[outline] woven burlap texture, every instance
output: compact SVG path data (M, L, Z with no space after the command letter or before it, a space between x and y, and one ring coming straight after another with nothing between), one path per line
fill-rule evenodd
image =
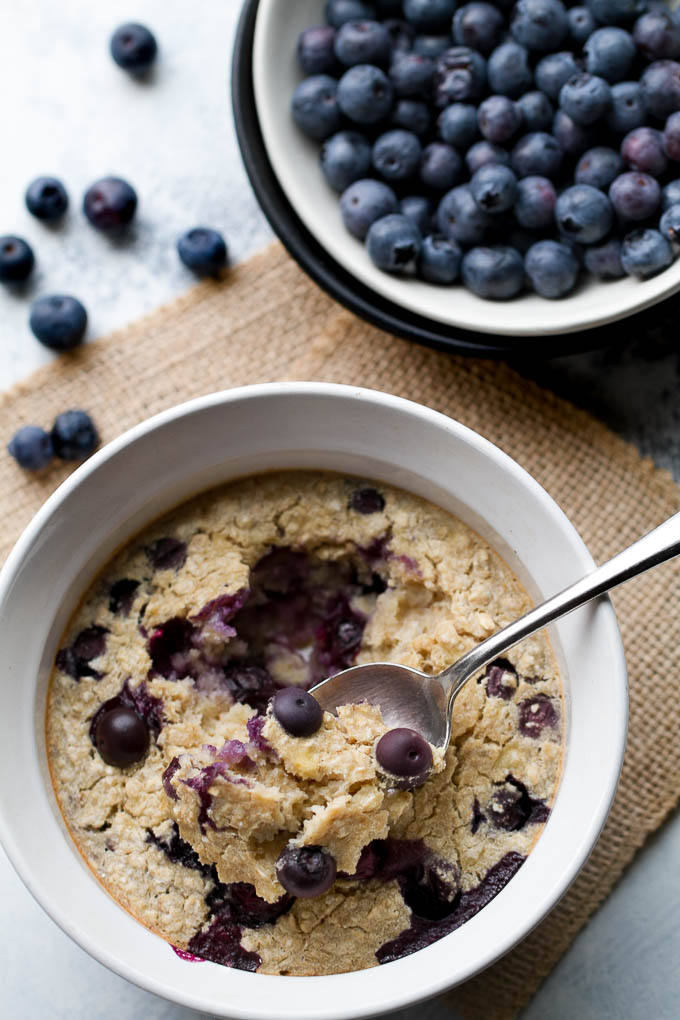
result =
M237 385L272 380L316 380L348 383L391 392L431 406L477 430L522 464L549 492L572 520L598 562L607 558L680 508L680 493L670 478L592 417L524 379L503 364L454 357L427 350L381 333L338 307L312 284L277 244L233 270L223 283L204 282L179 300L107 338L58 359L0 397L0 437L9 437L21 423L49 424L56 413L68 407L84 407L93 414L105 442L150 415L189 398ZM680 788L680 714L676 683L680 670L680 571L674 562L625 585L614 597L626 651L630 688L630 723L628 747L617 797L601 839L582 872L558 907L523 943L490 969L450 994L450 1000L469 1020L503 1020L517 1015L608 893L645 840L675 806ZM6 454L0 460L3 519L0 553L3 559L25 524L68 471L60 466L37 478L22 473Z

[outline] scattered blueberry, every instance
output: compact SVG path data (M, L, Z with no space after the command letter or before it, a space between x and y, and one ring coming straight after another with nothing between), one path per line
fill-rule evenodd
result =
M667 156L674 161L680 161L680 111L670 115L667 120L664 129L662 142L664 151Z
M362 64L384 65L389 61L391 49L391 39L388 31L380 22L369 20L355 20L344 23L337 32L334 44L335 54L340 63L347 67Z
M488 58L487 71L489 87L494 93L501 94L516 98L531 88L534 82L533 74L529 65L529 54L526 48L513 41L508 41L495 48Z
M412 221L424 237L430 232L432 223L432 208L428 199L423 196L417 195L412 196L407 196L399 202L399 212Z
M611 104L611 91L607 82L601 77L586 73L581 73L570 78L562 87L559 94L559 100L560 108L576 123L582 125L590 125L600 118L604 114Z
M113 59L118 66L127 71L134 74L143 74L148 71L156 59L158 48L156 39L148 28L138 23L126 23L117 28L110 39L110 52Z
M216 230L205 227L195 227L181 235L177 243L177 249L181 262L199 276L217 276L227 263L227 247L223 236Z
M482 0L474 0L458 8L453 18L453 37L456 45L470 47L485 55L489 53L500 43L503 32L504 20L502 13L493 5Z
M385 73L379 68L369 65L357 65L345 72L337 85L337 102L340 109L349 119L359 124L375 124L387 116L392 105L393 97L393 88ZM327 133L332 134L335 128Z
M134 217L137 205L137 195L131 185L121 178L110 176L96 182L86 191L83 202L83 210L89 222L96 228L104 231L117 230L126 226Z
M321 25L308 28L302 32L298 39L297 48L297 55L300 66L305 75L332 74L336 69L337 63L334 47L336 31L329 25Z
M625 133L637 127L644 125L647 119L647 105L642 87L638 82L627 81L614 84L611 90L611 105L606 115L607 126L612 130L618 133Z
M550 100L557 101L561 89L569 79L581 73L582 69L573 54L567 50L546 55L538 62L535 72L536 85Z
M517 104L521 117L524 130L529 133L542 132L549 132L553 121L554 109L546 94L539 90L524 93L517 101Z
M396 95L402 97L422 96L429 93L434 75L435 64L431 59L414 52L397 55L389 70L389 79Z
M364 515L372 514L383 510L385 506L385 500L383 495L379 491L372 487L362 487L364 488L354 490L349 499L348 508L354 511Z
M394 127L398 127L411 132L420 137L426 134L431 124L431 117L428 105L424 102L416 99L403 98L396 101L390 116L390 122Z
M653 116L662 119L674 112L680 110L680 63L672 60L660 60L654 62L647 67L642 74L640 82L648 110Z
M480 54L468 47L458 46L445 51L436 61L433 83L433 95L435 106L442 108L454 102L465 102L482 98L486 84L487 72L486 62Z
M417 270L419 277L433 284L451 284L459 277L462 254L461 248L454 239L435 234L429 234L423 238L420 252L417 262Z
M598 76L612 84L626 79L632 67L636 54L636 47L631 34L621 28L612 26L598 29L588 39L584 47L586 69L590 74Z
M551 698L544 694L538 694L520 702L518 707L519 723L519 731L525 736L536 739L540 737L542 732L546 727L555 728L558 720L557 712Z
M500 144L506 142L516 134L522 124L522 114L517 104L507 96L495 95L487 98L480 104L477 115L479 130L484 137L493 143Z
M579 272L579 264L572 251L567 245L551 240L544 240L536 243L530 248L525 257L525 271L534 291L546 298L554 299L563 297L574 288Z
M524 269L522 257L516 249L506 246L471 248L464 256L462 262L462 277L465 284L471 291L481 297L489 299L503 300L516 296L524 286Z
M619 279L625 275L621 262L621 241L617 238L613 238L600 245L586 247L584 259L586 269L593 275L602 280L608 280Z
M75 298L64 295L53 295L36 299L31 308L29 323L32 331L38 340L46 346L57 351L69 350L81 344L87 325L87 313L82 304Z
M478 134L476 107L470 104L454 103L445 108L440 115L437 122L438 131L444 141L461 150L467 149L474 141Z
M340 205L342 219L347 230L356 237L363 240L373 222L392 213L396 213L398 208L397 199L392 189L382 182L368 178L354 182L342 195Z
M497 659L487 667L485 673L487 694L491 697L498 697L507 702L512 699L518 687L518 676L515 667L506 659Z
M655 213L659 207L661 195L659 184L653 177L644 173L631 171L620 175L613 181L608 192L611 203L615 211L623 220L638 221L647 219Z
M664 149L664 135L658 130L648 127L640 127L634 129L625 136L621 144L621 155L628 166L634 170L638 170L656 177L661 176L668 167L668 158Z
M128 578L122 578L112 584L109 593L109 600L108 607L110 612L115 615L119 614L123 616L127 616L131 609L137 592L139 588L140 582L134 579Z
M276 863L276 874L280 883L287 892L298 898L311 898L324 894L332 885L335 880L337 869L334 858L320 847L310 846L288 847L281 852Z
M591 244L599 241L607 235L611 227L613 219L612 205L607 196L600 190L589 185L578 184L566 189L558 198L556 205L556 221L565 238L585 244Z
M25 425L20 428L11 439L7 447L8 451L21 467L27 470L36 471L45 467L51 462L54 452L50 434L40 427L32 425Z
M422 153L421 144L417 136L412 133L399 129L394 129L379 136L375 142L372 151L372 163L378 174L390 183L406 180L414 174L419 165Z
M510 168L497 164L489 164L480 168L473 176L470 181L470 189L473 197L482 210L491 214L496 214L504 212L511 208L514 204L517 192L517 178Z
M528 176L519 180L517 184L517 193L514 210L517 221L521 227L530 230L542 231L547 229L553 224L556 199L555 188L550 180L542 176Z
M490 164L501 164L506 166L510 164L510 159L507 150L487 140L483 140L472 145L466 154L465 160L470 176L483 166Z
M403 5L404 17L418 29L424 31L436 31L449 28L456 8L456 0L404 0Z
M68 205L68 195L61 181L53 177L39 177L32 181L25 192L25 203L30 213L38 219L47 222L52 222L61 218L66 212Z
M518 177L533 176L537 175L547 177L551 179L557 175L562 165L563 157L562 147L553 135L543 132L535 132L526 135L519 140L512 150L511 157L511 165Z
M370 19L374 17L375 11L372 5L358 0L327 0L325 11L327 23L335 28L339 28L345 23L352 20L361 19Z
M324 74L319 74L304 79L295 89L292 100L292 114L296 124L308 137L318 141L323 141L338 130L341 125L341 115L338 103L338 83L336 79Z
M652 10L646 12L638 18L633 27L633 38L636 46L646 59L651 61L668 59L677 60L680 55L680 27L674 20L670 11L660 4Z
M99 436L96 428L90 416L84 411L75 409L62 412L56 417L51 431L52 444L56 455L62 459L69 460L78 460L89 456L96 448L99 443Z
M561 0L518 0L513 9L510 20L511 33L518 43L533 51L541 51L554 50L563 42L568 30L566 10Z
M418 229L411 220L401 214L391 214L376 221L371 225L366 238L366 245L369 256L376 266L386 272L397 273L402 272L414 263L419 253L422 239Z
M402 785L412 786L419 785L426 780L431 770L433 761L432 751L426 740L417 731L404 727L389 730L381 737L376 746L376 759L380 768L390 775L408 781Z
M321 725L323 717L323 712L319 703L313 696L306 691L298 687L286 687L277 691L272 700L272 711L277 721L286 732L295 737L310 737L318 731Z
M463 162L456 149L445 143L435 141L426 146L423 151L419 169L419 179L425 187L434 191L445 191L454 186L460 179L463 167Z
M660 220L659 229L661 233L671 244L675 249L680 243L680 203L672 206L665 210Z
M597 26L595 19L591 11L587 7L581 6L572 7L567 10L568 30L568 34L569 40L578 45L584 43L587 39L595 30Z
M636 277L643 280L650 278L667 268L673 262L673 256L671 244L663 234L657 230L651 229L640 229L626 235L622 243L621 254L621 263L626 274Z
M545 822L549 814L549 810L544 801L531 798L525 785L509 774L504 782L497 784L493 795L489 803L486 807L486 816L494 827L506 831L517 831L523 829L525 825L535 822Z
M574 174L576 184L587 184L602 190L607 190L615 178L624 171L623 159L620 154L613 149L603 146L599 146L587 151L578 161Z
M483 240L492 223L493 219L478 206L468 185L462 185L453 189L444 196L439 205L436 216L439 231L444 235L451 238L464 245L480 244Z
M102 759L109 765L119 768L126 768L141 761L148 751L150 739L149 730L139 715L131 708L121 706L112 708L100 715L94 733L94 743Z
M340 131L323 142L320 153L320 165L324 176L330 187L339 192L343 192L354 182L365 177L371 170L371 146L367 139L361 134L355 131Z
M26 280L32 272L35 262L33 250L27 242L21 238L11 235L0 236L0 283L20 283Z

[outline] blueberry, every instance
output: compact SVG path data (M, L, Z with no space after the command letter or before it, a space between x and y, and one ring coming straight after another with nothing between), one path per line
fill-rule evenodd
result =
M536 66L535 77L537 87L541 90L553 101L557 101L561 89L568 80L581 72L581 67L572 53L568 51L563 51L549 54L542 58Z
M445 236L451 238L464 245L472 245L481 243L492 224L493 219L481 209L476 202L468 185L462 185L453 189L444 196L440 202L436 215L438 229Z
M78 460L89 456L96 448L99 443L99 436L96 428L90 416L84 411L75 409L62 412L56 417L51 431L51 439L55 454L63 460Z
M435 62L435 72L433 82L433 95L435 106L442 108L454 102L474 101L482 98L486 85L487 71L485 59L474 50L467 47L459 46L445 51Z
M38 340L46 346L57 351L64 351L74 348L82 341L87 325L87 313L82 304L75 298L63 295L53 295L37 299L32 305L29 323L32 331Z
M675 180L668 183L662 190L661 197L662 210L664 211L673 205L680 204L680 180Z
M534 244L526 254L524 263L527 276L534 291L545 298L556 299L564 297L574 288L579 272L579 264L572 251L567 245L551 240L542 240Z
M647 119L647 103L640 82L628 81L618 83L612 86L611 93L611 106L606 115L607 126L616 133L623 134L646 123Z
M613 238L600 245L589 246L585 251L585 266L588 272L602 280L608 280L619 279L625 275L621 262L621 241L617 238Z
M460 246L454 239L435 234L430 234L424 237L417 263L417 272L420 277L430 283L439 284L449 284L454 282L459 276L462 253Z
M648 127L639 127L628 133L624 138L621 144L621 154L624 160L629 167L657 177L663 174L668 167L668 158L664 150L664 135L658 130Z
M562 110L557 109L553 120L552 133L566 155L578 155L594 145L597 137L597 133L592 126L586 126L578 124Z
M680 243L680 204L676 204L669 207L663 214L660 221L659 228L661 233L671 244L676 250Z
M524 130L530 133L539 132L549 132L553 121L554 109L546 94L541 91L530 91L521 96L516 102L521 115Z
M339 28L345 23L352 20L363 19L372 19L375 15L375 11L372 5L362 2L362 0L328 0L325 10L325 14L328 24L335 28Z
M600 77L610 83L616 83L626 78L629 73L636 55L636 48L632 36L622 28L616 27L604 27L594 32L587 41L584 47L586 62L586 69L589 73Z
M513 9L510 20L510 30L517 42L528 49L541 51L554 50L561 44L567 34L568 26L566 11L562 0L518 0Z
M396 58L398 55L409 52L413 49L415 38L415 31L411 25L404 21L397 18L393 18L382 22L390 35L392 50L392 59Z
M587 151L579 160L576 166L574 178L576 184L587 184L602 190L607 190L613 181L624 169L623 160L620 154L613 149L603 146L598 146Z
M487 70L488 81L490 90L496 93L516 98L533 86L533 75L528 62L529 54L526 48L513 41L509 41L502 44L492 51L488 59Z
M578 45L583 44L596 28L596 21L591 11L585 6L572 7L567 11L568 29L568 34L569 40Z
M449 28L456 6L456 0L404 0L403 5L404 17L418 29L425 31L436 31Z
M453 187L459 180L462 174L463 162L457 151L451 146L445 143L435 141L426 146L423 152L420 164L419 175L421 181L425 187L434 191L445 191Z
M520 226L529 230L544 230L552 226L554 219L554 212L556 200L556 193L551 181L544 176L526 176L518 181L515 205L515 216Z
M398 273L402 272L415 262L420 250L421 242L421 234L411 220L401 214L392 214L375 221L370 227L366 240L366 244L369 256L375 265L380 269L387 272Z
M456 12L453 19L453 38L458 45L470 47L485 55L489 53L500 43L504 25L503 15L495 6L482 0L474 0L459 8Z
M680 113L673 113L668 118L666 122L663 134L663 148L666 155L671 159L675 161L680 161Z
M550 697L544 694L539 694L521 701L518 707L519 729L522 735L536 739L540 737L543 730L547 727L552 728L556 726L558 717L557 712Z
M451 47L451 39L450 35L417 35L413 41L413 52L429 59L435 60L447 49Z
M488 818L495 828L505 831L518 831L533 821L545 821L547 809L544 802L532 799L525 785L513 778L510 773L503 783L497 784L490 802L486 805L484 819Z
M552 135L545 132L535 132L526 135L520 139L514 147L511 154L511 165L518 177L533 176L537 175L547 177L552 179L558 174L562 164L563 152L558 140Z
M113 767L126 768L141 761L147 753L150 739L149 731L143 720L132 708L121 706L111 708L100 715L93 734L95 746L103 760Z
M394 126L411 132L420 137L426 134L430 128L431 118L429 107L425 102L414 99L402 98L396 102L391 114L390 123Z
M466 154L465 159L466 164L471 175L483 166L494 163L508 166L510 162L510 157L505 149L491 142L485 140L476 143L472 145Z
M486 668L485 674L487 696L496 697L506 701L512 700L518 686L518 676L515 668L507 659L497 659Z
M136 595L139 588L140 582L134 579L128 578L122 578L112 584L109 593L109 600L108 607L110 612L115 615L119 614L126 617L130 613Z
M399 212L413 222L423 236L429 234L431 228L432 218L432 210L429 200L423 196L417 195L408 196L401 200L399 204Z
M672 113L680 110L680 63L672 60L660 60L654 62L647 67L640 78L640 82L648 110L655 117L663 119Z
M299 65L306 76L322 74L333 74L337 67L334 47L336 30L327 24L308 28L300 34L297 44L297 54Z
M402 97L425 95L429 93L433 80L435 65L431 59L413 52L398 55L393 62L389 71L389 78L396 95Z
M227 263L227 247L222 235L213 229L205 227L195 227L182 234L177 242L177 249L181 262L199 276L217 276Z
M478 135L477 122L477 110L472 104L454 103L445 108L439 116L437 123L438 131L442 139L460 150L466 150Z
M612 206L609 199L602 191L589 185L577 184L566 189L558 198L556 204L556 220L560 230L567 239L586 244L595 243L605 237L611 228L613 217Z
M396 197L391 188L382 182L367 178L353 183L342 195L340 205L343 222L347 230L356 237L363 240L373 222L387 215L397 211L398 205Z
M611 91L609 85L603 78L586 73L582 73L571 78L562 86L559 96L559 104L561 109L577 123L583 125L589 125L599 119L607 110L611 103Z
M388 730L378 741L375 751L377 763L388 775L409 781L408 786L420 785L428 776L433 764L432 750L426 740L415 730L404 727Z
M320 729L323 718L323 711L318 701L306 691L298 687L291 686L283 688L277 691L272 700L272 711L275 718L284 730L291 735L297 737L310 737Z
M24 425L14 434L7 447L8 451L22 468L33 471L39 470L47 466L52 459L54 451L50 434L40 427L32 425Z
M187 546L182 540L171 536L166 536L157 540L145 550L150 563L154 570L180 569L185 564L187 553Z
M671 12L661 6L643 14L638 18L633 27L633 38L638 50L649 61L669 59L676 60L680 55L680 27L673 18Z
M137 195L131 185L121 178L111 176L100 179L88 188L85 194L83 202L83 210L89 222L96 228L104 231L117 230L126 226L133 219L137 205Z
M348 509L352 510L363 515L369 515L374 513L383 512L385 505L385 498L378 490L370 486L359 489L355 489L351 494L348 503Z
M644 173L631 171L619 175L612 183L608 192L611 203L616 213L624 220L639 221L647 219L657 211L660 203L660 187L657 181L649 175Z
M156 59L158 48L156 40L151 31L143 25L136 23L126 23L117 28L110 39L110 53L115 63L123 69L134 74L143 74L148 71Z
M357 65L344 73L337 86L337 100L340 110L354 122L362 124L373 124L383 119L389 114L393 99L393 89L388 78L382 70L371 65Z
M492 95L483 101L478 108L478 124L481 134L489 141L499 144L506 142L516 134L522 123L522 116L517 104L507 96L501 95Z
M298 84L293 94L291 110L293 118L298 127L309 137L318 141L323 141L338 130L341 124L341 115L338 103L338 83L335 78L322 74L306 78Z
M25 194L25 203L30 213L39 220L50 222L60 219L66 211L68 206L68 195L61 181L56 178L47 176L37 178L30 183Z
M640 229L626 235L622 243L621 254L621 263L626 274L644 280L652 277L670 266L673 260L673 254L670 242L660 231L652 229Z
M279 882L287 892L298 898L313 898L327 892L335 880L337 869L334 858L320 847L313 846L287 847L279 855L276 862L276 874Z
M516 249L506 246L474 247L465 254L462 261L462 278L465 286L479 296L488 299L504 300L516 296L524 286L524 269L522 257Z
M32 271L35 261L34 253L28 243L21 238L11 235L0 236L0 283L19 283L25 281Z
M365 177L371 168L371 145L363 135L354 131L342 131L332 136L323 143L320 153L320 165L324 176L330 187L339 192L344 191L353 182Z
M646 6L646 0L587 0L589 8L598 22L603 25L621 24L631 21L644 11Z
M391 51L391 38L386 28L378 22L369 20L353 20L345 23L337 32L334 45L335 55L344 66L349 67L359 64L385 65L389 62Z
M487 213L496 214L504 212L513 206L517 192L517 179L511 169L505 166L497 164L489 164L476 171L470 181L470 190L477 204Z
M415 134L399 129L394 129L379 136L373 146L371 159L375 170L386 180L391 183L408 179L414 174L419 164L422 152L422 148L419 140Z

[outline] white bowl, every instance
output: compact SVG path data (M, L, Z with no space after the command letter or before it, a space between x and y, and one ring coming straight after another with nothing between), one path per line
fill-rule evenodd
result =
M587 329L620 319L654 304L680 290L680 259L659 275L645 282L630 278L604 283L584 280L575 293L560 301L550 301L528 292L506 303L483 300L462 286L438 287L418 280L386 274L374 267L363 245L347 232L340 217L339 196L326 184L318 164L320 145L306 138L295 125L290 114L291 96L302 75L296 61L296 40L303 29L323 22L324 0L259 0L253 48L253 78L257 115L268 157L285 195L306 227L339 264L379 295L430 320L482 333L521 336L559 334Z
M402 1007L461 982L492 962L525 936L558 901L584 862L601 829L614 794L625 744L627 708L624 655L612 606L606 598L557 624L551 633L565 681L567 750L562 780L551 817L529 859L496 898L464 926L428 948L396 962L355 973L305 978L258 975L179 959L163 940L145 929L112 900L85 865L68 836L55 801L47 770L43 728L46 684L61 633L80 595L115 549L162 512L204 488L253 472L292 468L327 469L375 478L407 489L455 513L490 540L537 598L550 595L594 566L590 554L558 506L521 467L484 439L447 417L402 399L366 390L323 384L284 383L247 387L200 398L160 414L116 439L81 466L48 500L21 537L0 574L0 646L2 650L0 733L0 836L11 861L36 899L60 926L99 961L149 991L215 1016L264 1020L333 1020L368 1016Z

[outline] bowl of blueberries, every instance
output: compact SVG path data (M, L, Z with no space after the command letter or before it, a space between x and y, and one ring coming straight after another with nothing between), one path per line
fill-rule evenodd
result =
M680 17L666 6L644 0L588 0L587 5L568 6L560 0L476 0L463 4L448 0L300 0L292 5L261 0L252 5L252 94L259 131L272 174L296 220L356 294L371 295L377 307L395 309L403 322L418 322L440 337L457 335L507 348L523 338L535 349L537 341L598 333L612 334L611 324L656 304L680 289L680 90Z

